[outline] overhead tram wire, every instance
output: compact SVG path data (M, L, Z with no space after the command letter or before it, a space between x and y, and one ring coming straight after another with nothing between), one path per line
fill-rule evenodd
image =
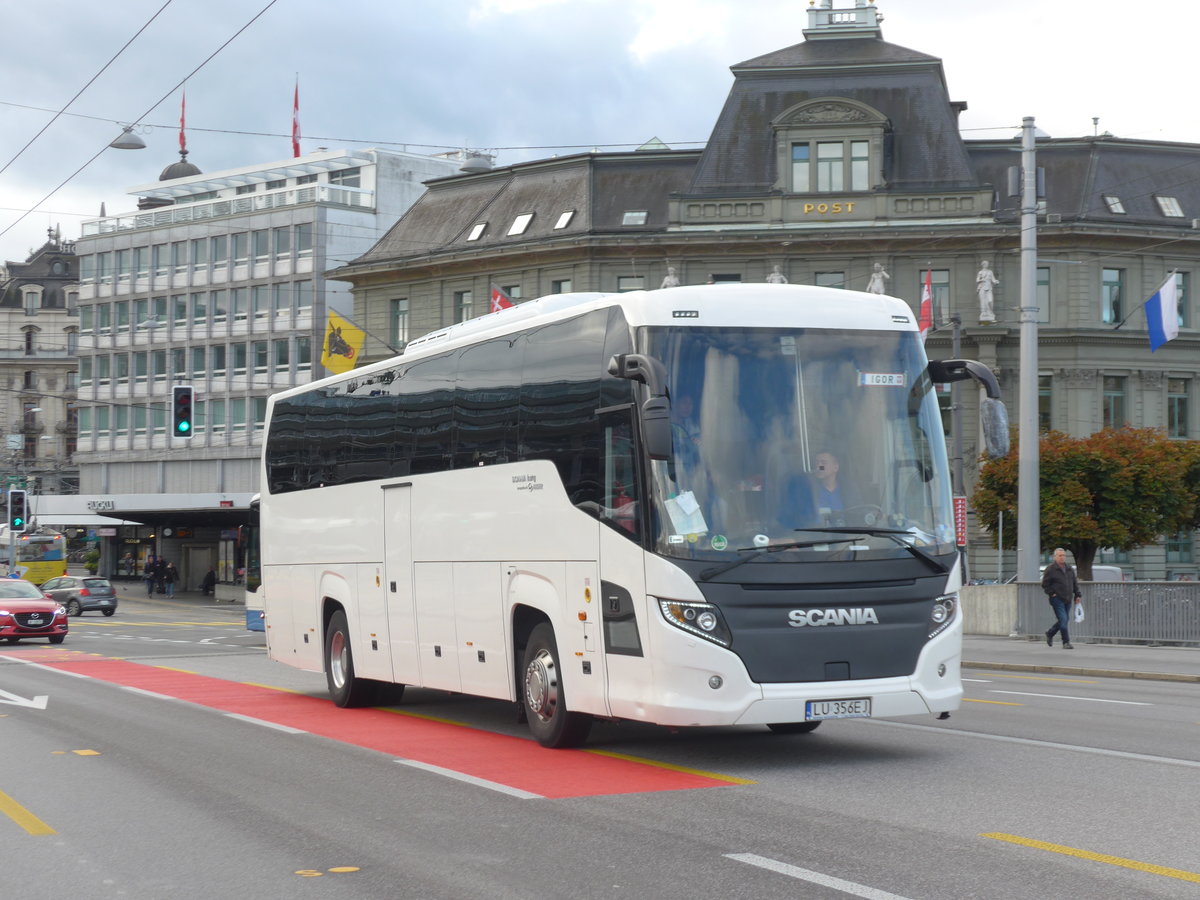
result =
M52 118L6 163L0 169L0 175L5 171L63 114L124 52L158 17L174 0L167 0L138 30L83 86L65 105L55 112Z
M266 5L205 59L178 82L134 121L138 123L205 66L271 8L279 0L270 0ZM0 232L0 238L6 234L82 172L110 146L106 142L93 156L33 206Z

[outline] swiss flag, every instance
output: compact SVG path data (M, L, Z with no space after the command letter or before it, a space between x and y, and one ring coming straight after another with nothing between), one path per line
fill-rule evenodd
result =
M926 339L933 326L932 278L930 269L927 269L924 284L922 289L919 316L919 328L922 341L923 343Z
M515 305L511 298L502 290L498 287L492 286L491 293L490 312L496 312L508 308L514 307Z

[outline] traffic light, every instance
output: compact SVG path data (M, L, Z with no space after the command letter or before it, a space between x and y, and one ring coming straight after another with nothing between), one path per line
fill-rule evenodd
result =
M172 387L172 433L175 438L191 438L193 434L193 424L194 390L192 386L177 385Z
M28 528L27 493L23 490L9 490L8 495L8 522L12 531L23 532Z

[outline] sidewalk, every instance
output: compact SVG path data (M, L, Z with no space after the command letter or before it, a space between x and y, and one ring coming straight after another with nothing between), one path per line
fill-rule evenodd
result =
M212 595L207 595L200 591L176 591L172 598L156 592L151 598L147 596L144 582L119 580L112 582L118 598L119 603L135 603L174 606L178 608L202 608L206 610L230 612L240 618L244 617L245 606L242 602L216 601Z
M1064 650L1056 639L1054 647L1048 647L1041 636L1036 640L990 636L964 636L963 668L990 669L1100 677L1121 677L1196 683L1200 683L1200 647L1160 646L1073 642L1075 650Z

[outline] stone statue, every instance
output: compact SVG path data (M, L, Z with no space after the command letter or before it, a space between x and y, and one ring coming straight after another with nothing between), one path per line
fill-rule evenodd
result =
M779 265L775 265L772 272L767 276L766 281L767 283L776 284L787 284L788 280L784 274L783 274Z
M977 274L976 281L980 309L979 320L981 324L990 324L995 322L993 288L1000 283L991 269L989 262L984 259Z
M680 281L677 275L676 267L668 267L666 275L662 281L660 288L671 288L680 286Z
M866 289L867 292L875 294L886 294L886 281L890 279L890 276L881 263L875 263L873 267L873 271Z

